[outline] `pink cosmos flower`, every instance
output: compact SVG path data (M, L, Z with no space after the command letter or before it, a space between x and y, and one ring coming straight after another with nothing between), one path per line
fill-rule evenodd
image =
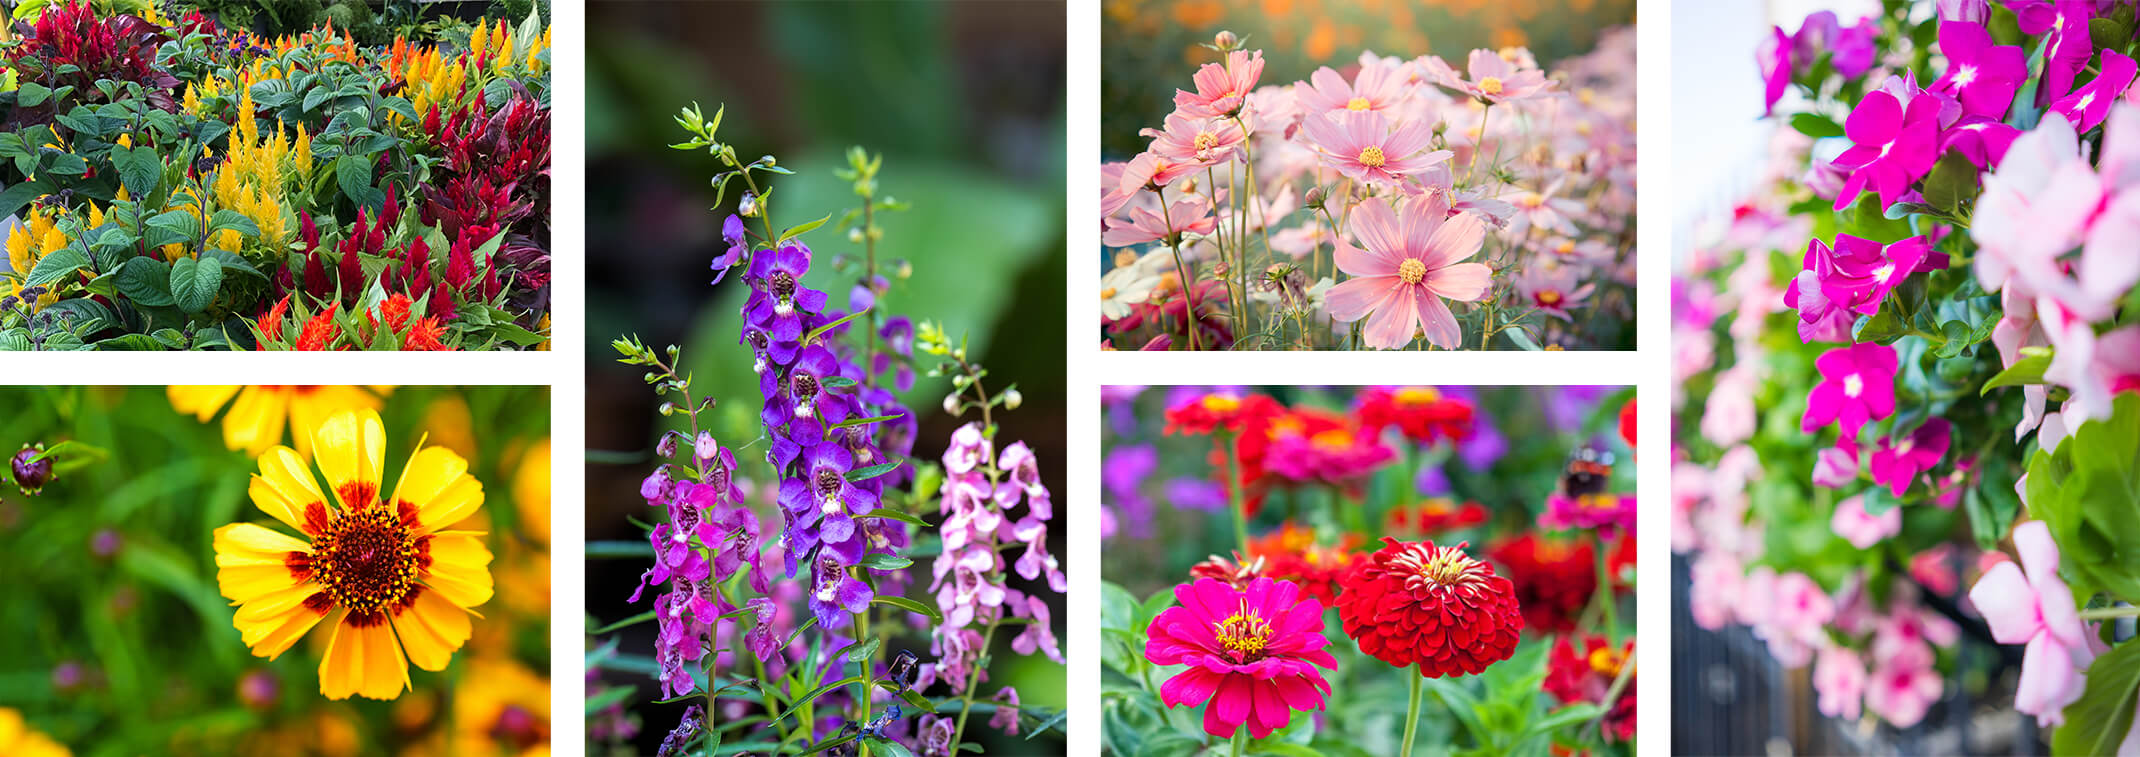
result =
M1484 225L1471 213L1449 218L1444 201L1438 195L1405 203L1401 217L1381 198L1371 198L1357 205L1352 216L1352 233L1365 249L1342 243L1335 249L1335 262L1341 270L1353 277L1336 285L1326 294L1328 314L1343 323L1369 319L1363 334L1367 346L1383 349L1400 349L1422 330L1430 344L1451 349L1462 344L1458 324L1442 298L1468 302L1481 298L1489 287L1492 270L1483 264L1463 262L1483 249Z
M1802 430L1810 433L1830 423L1840 421L1844 437L1855 437L1867 422L1891 416L1895 407L1894 382L1900 361L1892 347L1874 343L1863 343L1829 350L1816 359L1816 366L1824 378L1808 395L1808 406L1802 421Z
M1818 710L1825 715L1845 720L1854 720L1859 717L1867 683L1867 672L1865 666L1855 651L1843 646L1830 646L1820 652L1812 674L1812 683L1818 695Z
M1490 104L1497 104L1534 98L1551 91L1555 83L1545 78L1543 72L1531 67L1519 67L1492 50L1476 49L1469 54L1468 65L1470 80L1466 80L1439 57L1428 55L1418 61L1428 79L1439 85Z
M1305 117L1302 124L1308 139L1321 154L1323 162L1347 177L1372 184L1393 185L1401 183L1404 176L1419 173L1450 158L1454 154L1446 150L1428 151L1433 132L1425 120L1408 120L1392 128L1386 116L1374 112L1334 111L1325 115Z
M1261 51L1236 50L1229 53L1223 65L1216 63L1202 65L1194 76L1195 92L1177 90L1175 101L1177 110L1187 116L1208 118L1233 116L1240 111L1246 99L1255 87L1264 67Z
M1879 660L1866 690L1865 708L1899 728L1907 728L1920 722L1932 703L1936 702L1943 691L1943 682L1940 673L1933 668L1930 659L1917 655L1903 655Z
M1117 214L1149 185L1154 185L1154 176L1158 168L1158 158L1148 151L1138 155L1128 162L1119 164L1109 163L1102 166L1102 186L1101 209L1103 218Z
M1569 217L1582 212L1583 204L1573 199L1555 197L1565 183L1565 177L1557 179L1540 191L1513 188L1498 198L1514 208L1509 218L1508 229L1511 235L1520 236L1533 227L1565 235L1575 234L1576 230Z
M2072 84L2078 73L2086 67L2095 50L2088 29L2093 10L2090 0L2058 0L2052 10L2048 25L2028 34L2048 33L2049 39L2045 54L2045 67L2037 97L2038 105L2054 102L2066 96L2072 89Z
M1853 436L1838 437L1836 445L1818 452L1811 479L1815 485L1830 488L1839 488L1857 480L1860 467L1858 444Z
M1899 533L1903 524L1899 507L1891 507L1879 515L1870 515L1864 507L1864 496L1849 497L1838 504L1831 518L1831 530L1860 550L1869 549L1882 541Z
M1343 77L1327 66L1318 68L1307 81L1293 84L1296 100L1306 115L1313 116L1332 111L1370 111L1387 113L1405 98L1409 75L1405 67L1381 61L1364 62L1353 82L1347 83Z
M1849 174L1833 208L1839 211L1849 206L1868 187L1879 196L1883 209L1897 201L1918 180L1928 173L1936 161L1943 110L1953 101L1918 88L1912 80L1903 77L1891 77L1886 85L1865 95L1845 122L1846 135L1854 145L1831 162Z
M1568 309L1581 305L1595 288L1592 284L1578 284L1577 272L1573 268L1555 265L1551 266L1534 264L1516 277L1515 286L1519 295L1527 299L1541 312L1564 321L1573 321Z
M2118 99L2126 93L2140 67L2134 60L2106 47L2101 53L2102 71L2097 77L2054 102L2049 109L2065 116L2074 123L2078 131L2085 132L2103 122Z
M1170 205L1164 213L1141 207L1131 208L1127 219L1107 218L1104 222L1106 228L1102 236L1103 245L1113 247L1124 247L1164 239L1172 233L1210 234L1216 229L1216 218L1210 215L1209 200L1199 195L1193 195Z
M2023 567L2005 561L1990 567L1972 588L1968 598L1985 619L1994 639L2003 644L2027 644L2014 709L2037 717L2040 726L2062 725L2064 707L2078 700L2085 688L2085 671L2097 653L2090 645L2088 629L2080 618L2070 589L2058 575L2059 549L2043 521L2030 521L2014 528L2012 538Z
M1945 455L1951 442L1951 424L1943 418L1930 419L1898 442L1890 438L1882 438L1870 458L1869 468L1876 483L1887 485L1896 497L1900 497L1919 475L1936 465Z
M1246 723L1253 738L1263 738L1290 723L1295 711L1320 711L1331 688L1314 666L1335 670L1337 660L1322 648L1330 642L1323 632L1323 607L1316 599L1303 597L1296 583L1257 577L1244 591L1209 577L1174 588L1179 605L1163 611L1151 624L1145 655L1156 665L1189 665L1187 669L1167 680L1161 687L1162 701L1167 707L1207 705L1202 722L1207 734L1228 739Z
M1166 116L1164 130L1145 128L1139 134L1153 139L1150 152L1167 163L1169 172L1180 171L1185 165L1191 172L1232 160L1247 140L1238 123L1230 119L1208 118L1192 118L1177 112Z
M1939 26L1939 44L1948 61L1948 69L1930 90L1954 97L1962 106L1965 113L1996 119L2004 118L2021 84L2028 76L2026 54L2020 46L1995 46L1983 24L1957 21L1943 21Z

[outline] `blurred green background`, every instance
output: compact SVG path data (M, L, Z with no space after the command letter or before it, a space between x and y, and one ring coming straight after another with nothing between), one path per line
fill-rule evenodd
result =
M609 339L636 333L649 345L681 344L696 390L716 396L715 431L726 444L758 438L756 381L750 354L736 343L745 288L737 274L710 288L709 262L725 248L718 231L741 191L715 211L709 180L720 167L712 156L667 149L684 134L671 119L679 108L698 101L708 114L726 104L718 137L747 159L770 153L795 176L773 176L773 221L783 228L858 206L850 184L835 177L850 145L884 153L878 192L911 205L911 210L878 215L885 233L877 254L888 275L903 259L913 276L894 280L883 313L939 322L952 334L969 333L973 355L990 369L991 391L1015 381L1026 401L1018 411L1000 415L1004 442L1022 439L1034 448L1058 503L1074 495L1062 489L1064 408L1065 6L1059 2L891 2L777 3L593 2L588 6L588 448L604 462L588 465L587 539L643 541L628 519L646 512L637 484L653 466L646 453L659 433L656 398L636 370L616 363ZM1021 660L1005 643L997 650L999 684L1015 684L1028 705L1063 706L1063 670L1049 660ZM645 564L599 559L588 565L589 613L611 621L644 611L624 602ZM829 292L832 307L845 309L853 281L832 274L833 256L861 257L863 247L829 224L803 237L817 258L806 284ZM935 459L956 424L938 409L949 383L922 377L904 398L921 419L915 458ZM640 706L646 717L639 747L649 754L686 705ZM991 743L991 755L1030 752L1040 741ZM1058 516L1049 548L1064 555L1065 516ZM626 636L624 646L651 649L652 639ZM926 637L901 641L925 653Z
M489 734L504 706L521 706L547 732L549 656L548 472L549 394L544 388L400 388L387 395L381 413L388 435L385 481L395 481L420 437L463 454L486 496L471 529L488 531L496 594L474 622L475 635L442 673L409 670L415 689L392 701L328 701L319 694L317 671L327 635L322 624L274 662L255 657L246 648L217 586L212 530L232 522L254 522L291 533L253 505L246 491L256 460L224 446L220 417L207 424L173 409L163 387L0 388L0 445L10 456L24 444L74 442L102 452L32 497L0 483L0 573L8 580L0 621L0 706L21 710L29 723L84 755L203 754L296 755L415 754L513 754Z
M1635 0L1102 0L1101 104L1103 155L1119 161L1144 150L1148 143L1137 131L1162 125L1176 89L1193 89L1192 76L1199 65L1218 61L1217 53L1203 47L1223 28L1243 37L1249 50L1262 49L1267 64L1258 86L1304 81L1317 67L1327 65L1350 77L1363 49L1407 59L1432 52L1462 70L1470 49L1528 46L1543 66L1591 50L1602 30L1635 21Z

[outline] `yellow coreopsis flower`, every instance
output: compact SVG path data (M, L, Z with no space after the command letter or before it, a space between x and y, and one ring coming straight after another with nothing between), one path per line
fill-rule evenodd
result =
M467 462L449 449L417 446L389 496L381 500L386 433L376 411L341 412L311 430L321 480L294 450L277 446L261 457L249 491L255 506L300 533L303 539L250 522L217 528L214 539L220 591L238 607L233 623L255 655L275 659L323 620L330 624L329 641L319 668L320 691L327 698L393 699L410 688L408 663L429 671L442 671L472 634L471 610L492 598L491 555L478 532L445 530L477 513L483 502L482 484L467 473Z
M192 415L205 424L228 404L230 409L223 419L223 435L227 448L258 456L282 442L285 425L290 426L300 458L309 459L313 453L309 430L338 413L355 410L377 411L381 404L379 397L361 386L252 386L218 385L193 386L173 385L167 388L167 395L175 410Z
M30 727L19 711L11 708L0 708L0 753L16 757L70 757L70 750L44 734Z

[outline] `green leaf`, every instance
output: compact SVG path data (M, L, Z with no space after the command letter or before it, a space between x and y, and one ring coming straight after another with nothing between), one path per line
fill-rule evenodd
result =
M831 376L821 379L821 383L826 386L836 388L846 388L858 385L858 382L852 379L841 376Z
M816 220L790 227L781 233L779 240L782 243L822 226L832 218L830 213Z
M1988 394L1991 390L2002 387L2044 383L2044 373L2048 368L2053 358L2053 348L2047 346L2023 348L2019 360L1987 381L1980 390L1980 396Z
M885 415L865 418L855 418L840 422L829 428L827 432L845 428L895 420L903 416L895 415ZM838 379L846 381L848 385L853 385L853 380L843 379L839 377L832 377L824 380L829 386L834 379Z
M892 595L878 595L872 600L872 604L882 604L925 616L935 623L943 623L943 615L935 608L905 597Z
M882 641L880 637L872 636L868 641L852 646L845 656L845 659L851 662L861 662L873 658L877 651L881 647Z
M1790 118L1790 125L1796 130L1815 139L1846 136L1843 127L1831 119L1815 113L1797 113Z
M658 612L652 610L603 626L589 632L589 635L602 635L635 625L654 620L658 617Z
M2136 698L2140 698L2140 645L2127 641L2098 658L2088 667L2084 692L2079 700L2064 708L2065 724L2054 731L2051 742L2052 752L2058 754L2113 754L2128 732L2134 716Z
M849 471L843 476L850 482L858 482L881 476L895 470L903 463L896 461L883 463Z
M167 244L189 242L200 236L200 221L188 210L182 208L167 211L151 217L145 222L146 229L143 234L144 245L151 248L159 247Z
M864 739L869 746L870 754L886 757L913 757L913 753L905 746L895 741L876 737L868 737Z
M1928 204L1951 216L1963 204L1974 200L1980 190L1977 167L1958 151L1952 151L1939 160L1925 181L1924 196Z
M163 176L163 163L155 148L147 146L129 148L115 147L110 152L110 157L123 185L134 198L152 198L158 192Z
M339 188L352 202L360 206L367 206L375 204L374 194L384 196L372 186L372 162L367 156L345 155L335 159L335 173Z
M880 507L856 517L859 518L878 518L896 520L927 528L932 524L915 515L901 511Z
M52 93L51 89L38 83L25 81L18 84L18 104L25 108L35 108L45 103Z
M176 305L183 311L190 314L201 312L213 303L222 281L222 268L220 262L213 258L180 258L170 269L169 280L172 297Z
M1143 629L1133 627L1140 603L1136 599L1127 589L1111 582L1102 582L1101 589L1101 628L1106 629L1116 629L1141 633Z
M804 336L800 343L804 345L811 345L820 337L843 324L869 312L867 309L845 315L841 318L814 329Z
M877 570L899 570L913 565L912 560L894 555L879 553L874 553L865 557L858 563L860 567Z
M210 220L208 229L210 233L228 229L235 229L243 236L247 238L257 238L261 235L257 225L252 219L237 211L228 209L223 209L215 212Z
M119 293L135 304L152 307L168 306L174 304L169 282L170 266L148 257L135 257L126 261L116 274L116 283Z
M627 699L636 692L636 688L629 686L608 688L587 697L585 705L585 710L588 716L592 717L612 705L620 703Z
M71 245L46 255L35 264L24 281L25 286L47 286L69 278L76 272L89 266L89 259L80 248Z
M1570 725L1585 723L1598 717L1603 711L1599 705L1585 702L1569 705L1531 723L1529 730L1535 732L1551 732Z

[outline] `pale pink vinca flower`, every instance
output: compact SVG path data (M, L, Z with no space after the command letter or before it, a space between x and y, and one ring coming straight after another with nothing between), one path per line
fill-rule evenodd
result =
M1933 666L1931 655L1911 653L1882 658L1877 661L1865 693L1865 708L1896 727L1907 728L1920 722L1932 704L1938 700L1945 687L1941 675Z
M2003 644L2027 645L2015 700L2016 711L2037 716L2040 726L2062 725L2064 708L2079 699L2085 689L2085 671L2096 655L2087 626L2079 617L2071 589L2057 574L2061 555L2046 523L2032 520L2014 528L2012 538L2022 566L2004 560L1990 567L1970 590L1969 599L1985 619L1994 639Z
M1818 696L1817 707L1823 715L1853 721L1859 717L1867 683L1867 669L1855 651L1843 646L1829 646L1819 653L1812 675L1812 682Z
M1329 315L1342 322L1367 321L1363 336L1367 346L1383 349L1400 349L1422 329L1429 343L1448 349L1462 345L1456 319L1442 299L1477 301L1489 288L1492 270L1481 263L1462 262L1482 250L1485 225L1471 213L1449 218L1445 202L1437 196L1405 203L1401 214L1380 197L1361 202L1352 213L1351 233L1362 245L1339 244L1335 253L1336 267L1353 277L1335 286L1327 294Z
M1866 510L1863 495L1847 498L1837 505L1831 518L1831 529L1855 548L1862 550L1868 549L1901 532L1902 522L1900 507L1891 507L1879 515L1872 515Z
M1373 112L1335 111L1325 115L1305 117L1302 126L1308 139L1320 151L1324 162L1346 177L1371 184L1394 185L1402 182L1403 177L1421 172L1450 158L1454 154L1446 150L1429 151L1432 132L1426 123L1414 120L1392 126L1386 116Z

